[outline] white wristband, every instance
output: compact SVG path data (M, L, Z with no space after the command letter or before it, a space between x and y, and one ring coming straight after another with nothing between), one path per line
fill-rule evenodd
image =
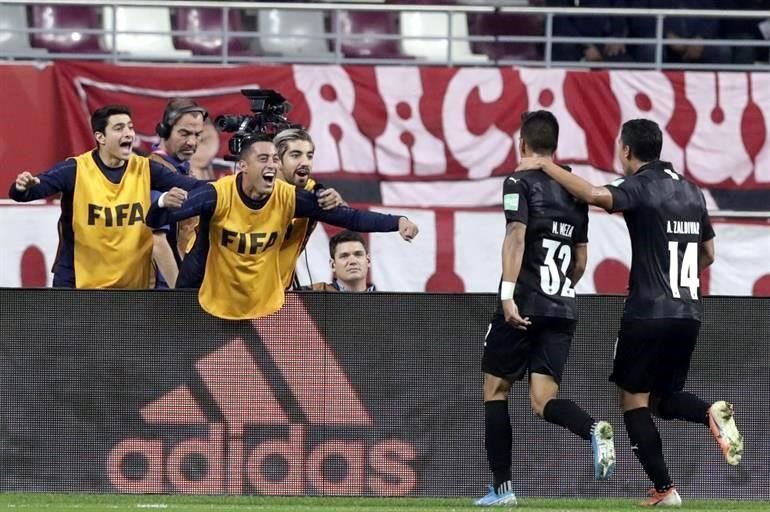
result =
M500 291L500 296L501 300L512 300L514 296L515 288L516 284L514 282L506 281L502 281Z
M165 198L167 194L167 192L163 192L159 197L158 202L158 207L161 208L165 208Z

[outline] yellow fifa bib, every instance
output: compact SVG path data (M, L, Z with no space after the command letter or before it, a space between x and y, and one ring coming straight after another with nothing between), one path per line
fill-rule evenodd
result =
M306 242L315 226L316 222L306 218L295 218L291 220L291 225L280 251L280 269L284 288L288 289L292 282L298 258L305 246ZM312 193L316 183L313 179L308 179L304 189Z
M209 223L209 247L203 280L199 292L199 302L202 308L213 316L226 319L252 319L262 317L279 310L284 302L284 292L279 265L279 253L288 227L295 212L296 200L295 187L279 180L275 184L272 194L264 206L257 210L249 208L240 197L235 175L222 178L213 184L218 196L215 211Z
M118 184L111 183L98 167L90 151L74 158L77 164L73 201L72 225L74 236L74 264L76 288L149 288L152 269L152 233L143 220L150 207L150 194L151 178L148 158L133 155L129 158L122 180Z

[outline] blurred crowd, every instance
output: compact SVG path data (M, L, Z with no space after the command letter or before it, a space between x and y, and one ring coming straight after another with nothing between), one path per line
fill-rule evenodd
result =
M665 39L677 40L696 39L721 39L765 41L770 39L770 20L745 18L665 17L662 34ZM654 38L656 34L656 17L626 16L561 16L554 18L553 32L555 36L597 38L619 37L634 38ZM598 7L607 8L751 10L770 10L770 0L743 0L739 2L731 0L545 0L544 5L555 7ZM663 46L663 62L719 64L723 63L750 64L757 62L768 62L768 48L759 46L710 45L674 43ZM653 62L655 58L655 45L628 45L612 43L608 44L559 44L553 46L553 59L559 61L580 61Z

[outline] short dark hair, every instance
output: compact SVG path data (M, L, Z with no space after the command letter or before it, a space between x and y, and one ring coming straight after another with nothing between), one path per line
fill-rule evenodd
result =
M242 158L245 154L255 143L260 142L266 142L273 143L273 137L268 134L261 132L256 132L244 136L241 142L241 146L240 157Z
M634 119L626 122L622 125L621 136L621 141L623 145L629 147L631 154L642 162L647 162L659 159L662 148L662 133L657 123L648 119Z
M122 105L108 105L95 110L91 116L91 124L92 132L94 133L98 132L105 133L107 127L109 116L124 114L132 118L132 111L128 106Z
M551 112L543 110L537 110L539 111L525 112L521 115L521 137L527 145L531 151L537 153L552 154L556 151L559 134L559 127L557 119Z
M363 237L360 233L347 230L345 230L335 235L330 239L329 244L330 257L334 260L337 246L342 243L347 242L360 242L363 246L366 252L368 253L368 249Z

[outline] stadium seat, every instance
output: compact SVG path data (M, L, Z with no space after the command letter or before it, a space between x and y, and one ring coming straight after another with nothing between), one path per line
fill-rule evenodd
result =
M223 31L223 10L216 8L203 8L189 7L189 8L176 8L174 19L174 29L180 31L188 31L193 33L185 35L175 36L174 40L176 49L190 50L195 55L222 55L224 36L212 34L198 34L193 32ZM228 45L228 55L241 55L249 53L237 37L230 37ZM227 24L228 31L236 32L241 30L240 12L230 9Z
M119 7L115 8L114 14L115 20L115 30L121 32L116 35L115 44L115 51L140 56L166 58L185 58L191 56L191 52L187 50L178 50L174 48L172 40L169 34L171 30L170 10L166 7ZM113 50L113 39L110 33L113 29L113 7L105 7L103 14L103 25L105 32L105 48ZM146 31L159 32L156 34L144 34L122 33L126 31Z
M42 49L35 49L31 48L28 34L21 32L10 32L9 29L20 29L28 26L25 6L21 5L0 5L0 52L15 52L34 53L38 52L42 54L47 53ZM2 57L2 53L0 53L0 58Z
M394 14L387 12L348 11L338 11L332 14L330 32L340 31L342 54L347 57L358 58L404 58L396 39L377 39L376 35L398 35L398 21Z
M96 7L86 6L47 5L32 5L31 10L31 27L47 31L30 34L32 46L46 49L51 52L94 53L104 52L100 35L94 33L82 34L81 29L101 29L99 13ZM55 29L65 29L69 32L49 32Z
M444 61L448 59L449 49L447 41L438 39L419 39L420 36L441 37L449 37L449 23L451 18L452 37L457 38L469 37L467 15L461 12L456 12L447 17L447 13L437 12L402 11L400 15L400 31L402 36L409 39L403 39L401 43L403 52L408 55L432 61ZM481 54L473 54L468 40L454 40L451 44L452 61L470 63L488 61L488 56ZM397 0L392 0L388 3L401 4L432 4L430 0L407 1ZM442 4L450 4L454 2L442 2Z
M262 51L266 54L272 54L292 56L330 56L328 40L316 37L309 38L305 36L322 36L325 32L324 14L320 11L307 11L276 9L259 9L258 14L258 31L260 35L259 43Z
M543 31L539 26L538 18L526 15L489 14L469 14L469 30L472 35L513 36L528 36L542 35ZM540 58L538 45L534 43L514 42L496 42L479 41L470 43L472 50L477 53L482 53L494 60L508 59L515 60L536 60Z

